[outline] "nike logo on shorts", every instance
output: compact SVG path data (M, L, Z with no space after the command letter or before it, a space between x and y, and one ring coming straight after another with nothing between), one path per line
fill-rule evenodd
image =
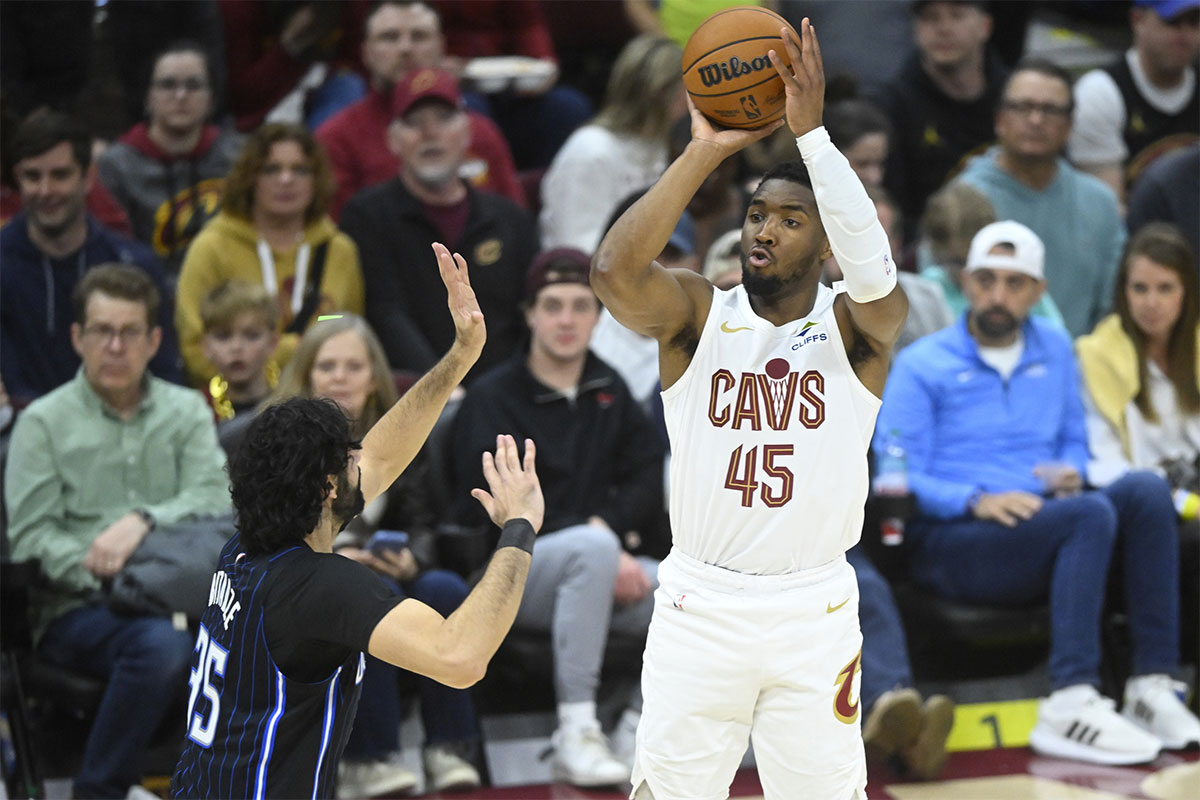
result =
M835 606L827 603L826 613L832 613L840 609L848 603L849 599L848 598Z

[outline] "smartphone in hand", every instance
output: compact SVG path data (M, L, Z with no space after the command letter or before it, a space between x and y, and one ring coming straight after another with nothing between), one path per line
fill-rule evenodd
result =
M409 547L409 536L406 532L390 530L377 530L366 544L366 549L373 555L379 557L385 551L399 552Z

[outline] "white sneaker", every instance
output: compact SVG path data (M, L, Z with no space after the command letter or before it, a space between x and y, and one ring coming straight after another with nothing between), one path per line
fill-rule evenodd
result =
M552 767L554 778L581 787L593 787L614 785L630 780L631 771L615 758L598 724L583 727L558 728L551 737L554 748Z
M394 760L356 761L343 759L339 764L337 796L343 800L359 800L383 795L404 794L412 791L417 786L418 776L413 772Z
M1090 685L1079 685L1057 691L1041 702L1038 712L1038 720L1030 736L1030 745L1034 751L1042 755L1108 765L1124 765L1145 763L1157 758L1162 746L1161 741L1116 713L1114 701L1103 697Z
M1126 683L1122 715L1136 725L1160 739L1166 749L1188 749L1200 746L1200 721L1185 705L1181 699L1187 688L1185 683L1174 681L1167 675L1156 674L1131 678Z
M636 734L641 715L627 710L620 717L610 737L611 751L615 759L622 763L631 773L636 749Z
M481 787L481 778L476 768L468 761L448 747L433 745L424 750L424 763L427 780L426 792L439 792L451 790L463 790Z

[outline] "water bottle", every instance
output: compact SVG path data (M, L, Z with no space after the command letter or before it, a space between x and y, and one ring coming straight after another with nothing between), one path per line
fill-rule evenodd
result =
M886 436L883 449L878 452L876 473L872 485L874 494L882 499L881 541L884 546L896 546L903 543L905 522L903 515L904 501L908 494L908 470L907 455L901 443L898 431L892 429Z

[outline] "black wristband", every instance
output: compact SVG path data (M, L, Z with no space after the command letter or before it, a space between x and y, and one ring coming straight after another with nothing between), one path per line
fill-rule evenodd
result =
M523 518L515 518L508 521L502 529L496 549L498 550L505 547L517 547L532 555L533 546L536 534L530 522Z

